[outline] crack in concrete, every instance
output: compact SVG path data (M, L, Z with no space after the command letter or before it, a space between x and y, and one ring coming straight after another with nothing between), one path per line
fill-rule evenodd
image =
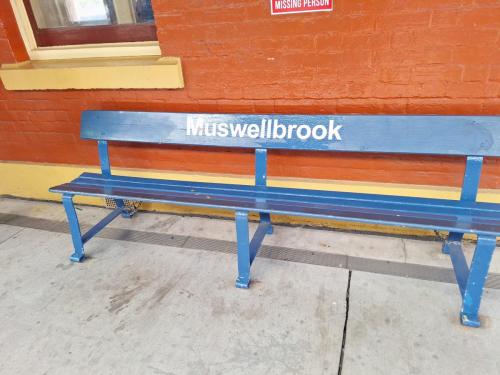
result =
M407 263L407 258L408 256L406 244L406 240L402 238L401 237L402 247L403 254L404 256L403 263Z
M346 292L346 308L344 326L343 332L342 343L340 354L339 365L337 374L340 375L342 374L343 365L345 349L347 332L348 319L349 315L349 307L350 291L352 272L352 270L349 270L348 276L348 280Z
M22 231L26 229L24 228L20 228L19 230L14 233L13 233L9 236L1 241L0 240L0 245L1 245L6 242L13 238L14 237Z

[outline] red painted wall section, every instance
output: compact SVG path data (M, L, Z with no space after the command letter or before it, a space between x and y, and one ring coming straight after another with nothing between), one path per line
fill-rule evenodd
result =
M17 61L23 61L29 59L29 58L20 35L12 9L8 0L0 3L0 63L13 63Z
M78 139L80 112L85 109L100 109L264 113L461 114L500 114L500 1L456 0L335 0L333 12L271 16L267 0L202 1L186 0L153 0L162 54L182 57L186 86L183 90L127 90L12 92L0 88L0 160L86 164L97 164L96 144ZM270 174L311 178L341 179L459 186L464 164L462 159L425 157L301 152L272 152L270 158ZM111 158L114 166L248 174L253 172L251 152L155 146L112 145ZM4 1L0 8L0 63L26 59L8 2ZM500 188L500 160L489 158L486 164L482 187ZM429 137L444 137L446 134L429 134Z

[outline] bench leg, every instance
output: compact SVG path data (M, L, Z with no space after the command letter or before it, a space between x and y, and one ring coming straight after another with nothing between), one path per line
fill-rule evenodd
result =
M469 270L460 242L456 242L450 243L449 250L457 281L462 297L462 305L460 313L461 323L466 326L475 327L479 327L480 323L478 313L491 259L496 246L496 237L492 236L482 236L478 236L477 244Z
M442 249L442 253L445 254L450 254L450 243L457 242L461 242L464 234L455 232L450 232L448 236L447 240L444 241Z
M137 210L130 208L128 208L125 204L124 200L120 199L114 199L116 206L116 207L121 209L121 216L125 218L132 218L137 211Z
M260 213L260 223L268 224L267 230L266 234L273 234L273 228L271 222L271 218L269 213Z
M237 247L238 269L238 277L236 281L236 287L241 288L248 288L250 281L250 269L251 263L250 254L249 231L248 216L248 212L237 211L235 215L237 238Z
M74 253L70 257L71 262L81 262L85 258L83 243L78 218L74 207L73 200L73 196L71 195L64 194L62 198L63 203L67 216L72 238L74 249Z
M251 240L249 236L249 231L248 212L242 211L237 211L235 217L236 221L237 243L238 267L238 277L236 283L236 287L241 288L248 288L250 281L250 268L261 246L266 234L272 233L272 229L269 216L262 218Z

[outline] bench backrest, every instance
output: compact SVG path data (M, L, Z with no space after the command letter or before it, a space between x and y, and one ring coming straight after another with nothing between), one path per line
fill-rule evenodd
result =
M173 113L110 111L85 111L82 115L81 138L105 141L120 141L168 144L275 149L369 152L417 154L495 156L500 156L500 116L437 116L433 115L419 116L384 115L269 115Z
M463 155L467 157L461 196L462 201L476 201L484 156L500 156L500 116L406 116L368 115L262 115L175 113L104 111L85 111L82 115L81 138L97 140L102 171L103 175L111 175L108 150L108 141L144 142L148 143L255 148L255 185L267 186L267 149L285 149L331 151L373 152L414 154Z

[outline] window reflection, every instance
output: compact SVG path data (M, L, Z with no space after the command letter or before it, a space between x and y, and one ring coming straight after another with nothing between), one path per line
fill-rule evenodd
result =
M29 0L33 12L33 16L39 29L46 29L63 27L82 26L90 26L132 24L153 23L154 19L151 0Z

